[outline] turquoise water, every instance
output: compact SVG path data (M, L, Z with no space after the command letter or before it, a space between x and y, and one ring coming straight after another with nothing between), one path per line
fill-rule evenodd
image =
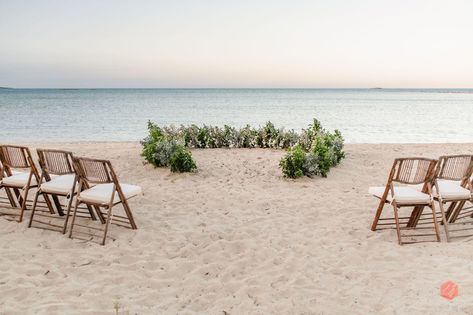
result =
M428 89L424 90L398 89L0 89L0 106L2 117L0 132L0 141L11 143L18 141L82 141L86 140L109 141L138 140L146 136L146 121L151 120L161 124L206 124L219 125L228 124L238 127L246 124L261 125L270 120L277 125L296 130L306 127L314 117L319 119L327 129L340 128L348 143L473 142L473 90Z

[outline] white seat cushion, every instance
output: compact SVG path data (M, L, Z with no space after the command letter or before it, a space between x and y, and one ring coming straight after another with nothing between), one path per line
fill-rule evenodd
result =
M429 195L421 192L411 187L401 186L397 186L399 187L394 187L394 198L398 204L426 204L430 203L431 199ZM369 187L369 193L381 199L385 190L385 187ZM390 191L387 197L387 201L391 203L392 199Z
M443 199L456 200L466 200L472 198L470 190L462 187L460 185L457 181L445 180L438 180L438 184L440 193ZM438 197L436 189L434 186L434 196Z
M41 184L41 190L46 193L50 193L62 195L66 195L70 193L72 189L74 183L75 175L73 174L67 174L65 175L55 176L50 180L52 181L45 182Z
M109 203L112 195L113 183L108 183L106 184L99 184L89 189L85 190L80 193L80 200L87 202L105 204ZM133 185L125 184L120 184L120 186L126 199L128 199L142 193L141 187ZM114 203L119 202L120 200L117 192L115 192Z
M7 186L11 186L21 188L26 186L28 181L29 175L31 174L24 172L14 172L12 176L3 178L2 183L3 184ZM36 186L36 180L33 174L30 184L30 186Z

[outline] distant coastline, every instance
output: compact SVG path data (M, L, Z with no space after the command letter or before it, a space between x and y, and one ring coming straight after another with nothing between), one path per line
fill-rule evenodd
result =
M191 90L198 91L242 91L246 90L253 91L257 90L264 91L328 91L387 91L396 92L400 91L407 92L425 92L434 93L438 92L445 93L469 93L473 92L473 87L465 88L421 88L387 87L334 87L4 87L0 86L0 90L14 90L23 91L27 90L62 91L82 91L105 90L110 90L114 91L119 90L174 90L187 91Z

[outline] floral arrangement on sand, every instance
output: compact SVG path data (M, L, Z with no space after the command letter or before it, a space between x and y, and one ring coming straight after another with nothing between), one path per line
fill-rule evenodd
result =
M172 125L161 127L152 122L148 122L148 136L140 142L143 146L142 155L146 162L158 167L170 166L172 172L191 172L197 169L189 148L263 148L288 149L286 156L282 158L279 164L285 177L295 178L303 176L327 176L331 167L338 165L345 156L343 149L344 140L340 132L336 130L332 133L325 130L317 119L313 119L313 123L299 133L281 128L276 128L273 123L267 122L263 127L253 128L248 125L239 129L226 125L222 127L205 125L201 127L194 125L177 127Z

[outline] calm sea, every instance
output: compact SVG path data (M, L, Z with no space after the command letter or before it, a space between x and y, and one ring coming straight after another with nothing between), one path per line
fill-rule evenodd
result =
M256 126L261 125L270 120L278 126L298 130L307 126L313 118L318 118L327 129L340 129L348 143L473 142L473 90L428 89L139 89L0 89L0 104L1 114L0 141L10 143L17 141L77 141L92 140L105 141L138 140L146 136L146 124L149 119L162 125L175 124L205 124L218 125L229 124L237 127L249 124Z

